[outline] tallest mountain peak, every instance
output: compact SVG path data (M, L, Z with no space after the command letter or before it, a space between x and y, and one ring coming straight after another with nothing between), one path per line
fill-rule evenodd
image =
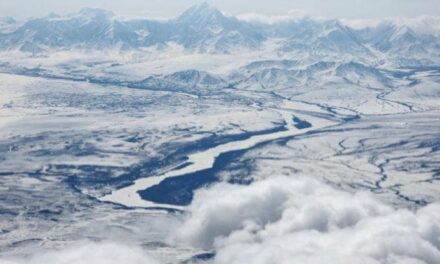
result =
M206 20L204 19L212 20L212 19L224 17L222 13L217 9L206 2L202 3L194 6L185 11L178 19L180 22L184 22L193 21L194 19L199 20L199 19Z
M218 10L207 2L202 2L202 3L195 5L188 10L196 10L200 12L204 11L208 12L211 11L218 11Z
M212 6L207 2L205 1L197 5L195 6L198 6L200 8L212 8Z

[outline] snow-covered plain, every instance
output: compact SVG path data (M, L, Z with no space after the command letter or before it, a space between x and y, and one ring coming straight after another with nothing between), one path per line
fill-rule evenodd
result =
M200 5L171 21L133 20L119 21L106 11L89 9L64 17L53 16L21 22L4 18L0 33L0 263L111 263L122 261L129 263L291 263L440 263L440 251L438 203L440 198L440 69L438 19L426 18L392 21L339 21L306 17L276 20L232 18L207 5Z

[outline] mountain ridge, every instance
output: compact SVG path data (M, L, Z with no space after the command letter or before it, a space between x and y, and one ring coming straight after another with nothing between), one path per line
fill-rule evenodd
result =
M349 60L358 59L362 62L378 60L377 54L381 54L396 64L417 66L423 64L438 65L440 61L440 30L431 34L407 25L385 21L372 26L352 27L337 19L314 19L308 16L276 23L257 23L241 20L236 17L225 15L220 11L205 2L188 9L176 18L162 21L146 19L120 20L111 12L102 9L85 8L76 13L60 16L53 14L46 17L27 20L20 24L14 20L4 19L0 21L0 50L5 51L17 50L23 52L40 53L62 50L78 49L87 50L97 49L138 50L154 47L166 48L172 43L180 45L186 53L202 53L223 54L263 49L268 41L277 40L277 45L267 52L283 54L308 54L308 56L326 56L345 57ZM426 19L435 23L435 19ZM431 28L437 28L433 24Z

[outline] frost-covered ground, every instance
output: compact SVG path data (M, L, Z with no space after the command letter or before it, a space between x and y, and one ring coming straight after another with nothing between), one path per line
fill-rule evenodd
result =
M126 210L122 207L98 202L97 198L117 187L125 185L140 177L145 177L164 170L181 162L186 154L229 141L236 137L254 133L269 133L284 128L284 118L275 111L266 111L253 107L253 99L237 96L231 101L228 94L201 99L178 93L149 91L66 81L49 80L4 74L1 78L1 172L1 216L2 255L29 254L40 248L54 248L65 247L74 242L107 240L130 241L135 245L141 244L163 256L178 254L178 258L190 257L195 252L190 249L178 249L168 250L164 242L167 226L163 221L176 221L173 215L142 210Z
M207 6L199 6L168 25L171 32L161 45L143 40L142 47L121 48L121 40L111 47L65 46L48 38L41 40L32 20L22 25L6 25L0 33L0 45L19 39L23 27L35 30L33 46L24 41L0 51L0 263L202 263L440 263L440 257L440 184L440 68L437 64L437 31L427 36L410 27L384 26L390 32L376 28L351 29L336 21L315 21L308 19L277 25L253 24L226 17ZM85 10L71 17L42 19L50 27L59 23L97 23L107 29L110 17L98 10ZM187 34L186 20L192 18L201 25L212 22L203 34L194 36L193 43L172 34ZM122 25L129 31L139 27L163 27L155 22L132 21ZM300 45L302 40L312 43L310 49ZM304 27L304 36L296 32Z
M1 216L2 255L8 259L36 253L35 263L56 258L55 252L41 257L41 249L64 249L80 256L83 252L78 243L97 248L105 252L115 247L123 254L139 254L140 259L151 257L159 261L171 262L182 261L217 248L219 261L240 261L234 256L222 256L232 249L180 237L176 238L173 229L179 227L186 236L200 236L185 233L206 231L185 231L192 220L186 220L183 213L129 208L130 202L118 201L123 205L101 203L101 199L116 189L124 189L137 179L160 175L186 164L186 155L210 150L216 146L241 150L224 158L211 170L202 169L202 175L187 172L181 181L178 177L156 182L154 188L138 188L153 207L176 208L197 214L201 209L193 204L188 208L181 206L192 202L193 191L218 181L239 184L270 181L273 177L284 176L281 186L290 181L301 181L305 178L320 180L348 193L368 191L375 195L379 206L391 206L416 210L438 200L438 155L439 113L433 95L437 88L431 75L424 75L429 100L424 101L420 91L422 84L390 92L383 101L392 100L394 106L402 103L417 107L418 111L397 107L381 115L362 114L348 106L333 105L317 98L287 101L288 96L236 89L199 97L174 92L133 89L119 86L7 74L1 76L2 101L1 116ZM255 209L248 221L285 221L276 217L271 220L256 213L267 209ZM268 138L240 148L239 142L245 142L253 137ZM224 235L221 227L215 227L209 239ZM386 214L408 214L387 207ZM232 221L236 216L231 215L216 221ZM282 196L271 202L276 204L287 199ZM241 229L242 219L231 225ZM234 192L218 195L219 203L224 195L228 196ZM233 186L215 189L224 192ZM247 208L241 210L254 210L246 205L236 204ZM204 208L203 198L197 202ZM309 124L296 127L301 121ZM374 105L367 109L379 111ZM270 194L274 195L279 192L271 189ZM405 96L411 92L418 96ZM297 239L295 232L290 239Z

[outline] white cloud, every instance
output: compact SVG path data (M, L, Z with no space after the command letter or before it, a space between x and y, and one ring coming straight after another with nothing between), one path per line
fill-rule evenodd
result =
M191 213L178 231L176 239L204 249L215 249L217 253L214 263L383 263L440 263L440 204L433 204L414 212L403 209L396 210L375 199L368 193L351 194L335 190L321 183L303 178L276 178L262 181L249 186L235 186L227 184L219 184L210 189L198 192L190 209Z
M212 262L219 264L251 263L260 264L273 263L280 264L294 263L331 264L335 263L374 264L379 263L392 264L396 263L413 264L425 263L432 264L440 263L440 204L432 204L417 211L402 209L395 209L375 199L372 194L367 192L351 193L336 190L322 183L306 178L275 177L257 182L249 186L242 186L223 183L215 185L211 188L198 191L186 217L179 226L174 224L166 228L173 232L173 241L182 246L186 245L207 250L214 250L216 255ZM0 260L0 264L117 264L155 264L159 262L140 248L122 243L93 243L89 242L59 251L41 252L28 258Z
M121 244L107 243L86 243L82 245L65 249L60 251L42 252L27 258L15 259L0 259L0 264L122 264L120 263L129 264L157 264L159 262L148 255L139 248L131 246L126 246Z
M258 23L273 24L289 22L300 20L309 17L313 15L309 13L304 10L291 10L285 15L267 15L255 13L247 13L238 15L237 18L240 20L253 23Z
M394 18L370 19L343 19L342 22L347 25L355 29L360 29L368 27L376 27L383 23L389 23L393 24L397 26L406 26L417 32L427 34L438 34L440 31L440 16L417 16L419 17L405 18L402 17L398 18Z

